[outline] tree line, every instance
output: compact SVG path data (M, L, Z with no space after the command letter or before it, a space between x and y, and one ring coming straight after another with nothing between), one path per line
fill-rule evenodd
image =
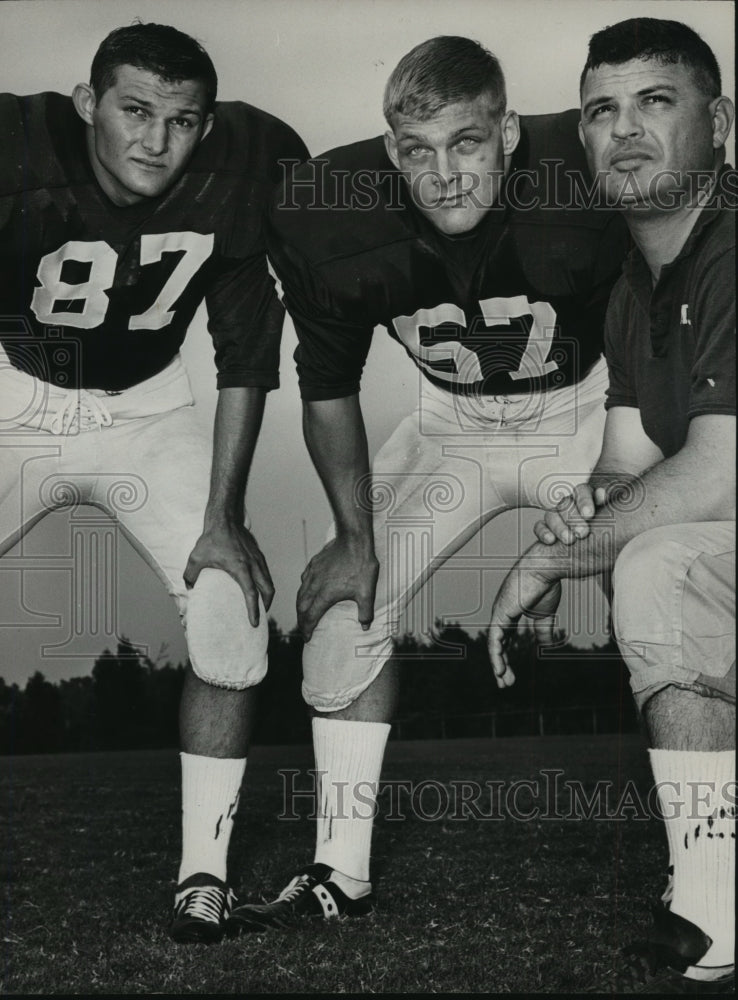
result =
M626 669L613 642L584 651L564 642L562 635L553 649L539 650L531 631L521 631L512 641L509 660L517 678L511 689L498 690L489 664L484 633L472 636L456 625L437 628L433 641L423 641L412 635L400 636L394 646L400 669L400 699L395 732L406 738L491 735L525 735L540 732L545 718L545 732L590 732L594 722L598 731L633 731L637 725ZM37 670L23 688L0 679L0 754L167 748L178 746L178 706L185 674L184 664L155 663L124 638L115 651L103 650L90 675L52 682ZM310 742L310 722L300 691L302 640L297 630L285 633L270 619L269 670L259 689L259 710L254 742L265 744Z

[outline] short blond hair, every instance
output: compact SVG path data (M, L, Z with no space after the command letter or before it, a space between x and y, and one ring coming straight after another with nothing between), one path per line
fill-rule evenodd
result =
M384 117L391 128L396 115L404 115L422 121L432 117L449 104L473 99L487 92L491 98L493 117L498 118L506 110L506 93L504 76L499 62L495 56L478 42L461 36L437 36L416 46L402 58L391 74L385 88L383 106Z

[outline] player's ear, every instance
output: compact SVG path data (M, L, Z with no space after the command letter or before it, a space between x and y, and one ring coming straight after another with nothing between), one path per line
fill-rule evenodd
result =
M396 168L400 170L398 151L396 138L392 130L388 130L384 135L385 146L388 157Z
M206 117L201 136L200 141L206 138L212 129L215 120L214 115L211 113L206 116Z
M582 145L582 146L586 148L584 130L582 121L580 120L578 123L578 133L579 139Z
M72 100L76 111L86 124L93 125L93 111L96 105L96 99L94 90L89 84L79 83L75 87L72 93Z
M711 102L710 107L713 136L713 147L720 150L725 144L733 124L735 111L732 101L727 96L720 96Z
M517 147L520 140L520 127L518 115L514 110L509 110L503 114L500 125L503 147L503 152L505 156L511 156Z

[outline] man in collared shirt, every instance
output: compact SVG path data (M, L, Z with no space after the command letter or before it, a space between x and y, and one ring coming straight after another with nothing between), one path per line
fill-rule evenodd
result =
M714 194L699 216L678 257L663 266L655 287L648 262L637 247L624 263L624 279L616 287L611 298L606 325L606 345L609 374L607 409L622 406L638 409L644 430L666 457L676 454L684 444L690 420L704 414L735 414L735 341L734 312L735 298L733 260L735 237L733 209L737 198L728 186L731 171L725 169L719 174Z
M606 351L609 368L608 413L601 456L588 483L536 525L537 542L520 559L502 585L493 609L489 646L499 686L506 687L515 680L507 661L507 643L522 614L532 612L539 639L549 641L564 579L613 570L613 626L650 739L650 756L669 841L673 878L646 938L627 948L618 992L729 992L734 988L735 661L734 657L735 439L735 172L723 167L725 143L733 121L733 104L720 94L720 73L712 51L690 28L676 22L638 18L608 28L593 36L583 76L581 133L590 165L609 201L621 207L636 245L612 294L607 320Z

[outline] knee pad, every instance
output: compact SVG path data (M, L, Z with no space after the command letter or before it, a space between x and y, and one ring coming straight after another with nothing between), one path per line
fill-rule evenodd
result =
M366 690L390 658L393 650L390 625L386 611L377 614L369 630L364 631L358 621L357 605L352 601L345 601L331 607L319 622L310 640L303 649L303 698L309 705L321 712L335 712L347 707Z
M265 610L261 602L259 626L255 628L250 624L244 595L237 581L224 571L214 568L203 568L189 593L185 619L189 656L194 673L203 681L217 687L240 690L257 685L267 672L268 625Z

